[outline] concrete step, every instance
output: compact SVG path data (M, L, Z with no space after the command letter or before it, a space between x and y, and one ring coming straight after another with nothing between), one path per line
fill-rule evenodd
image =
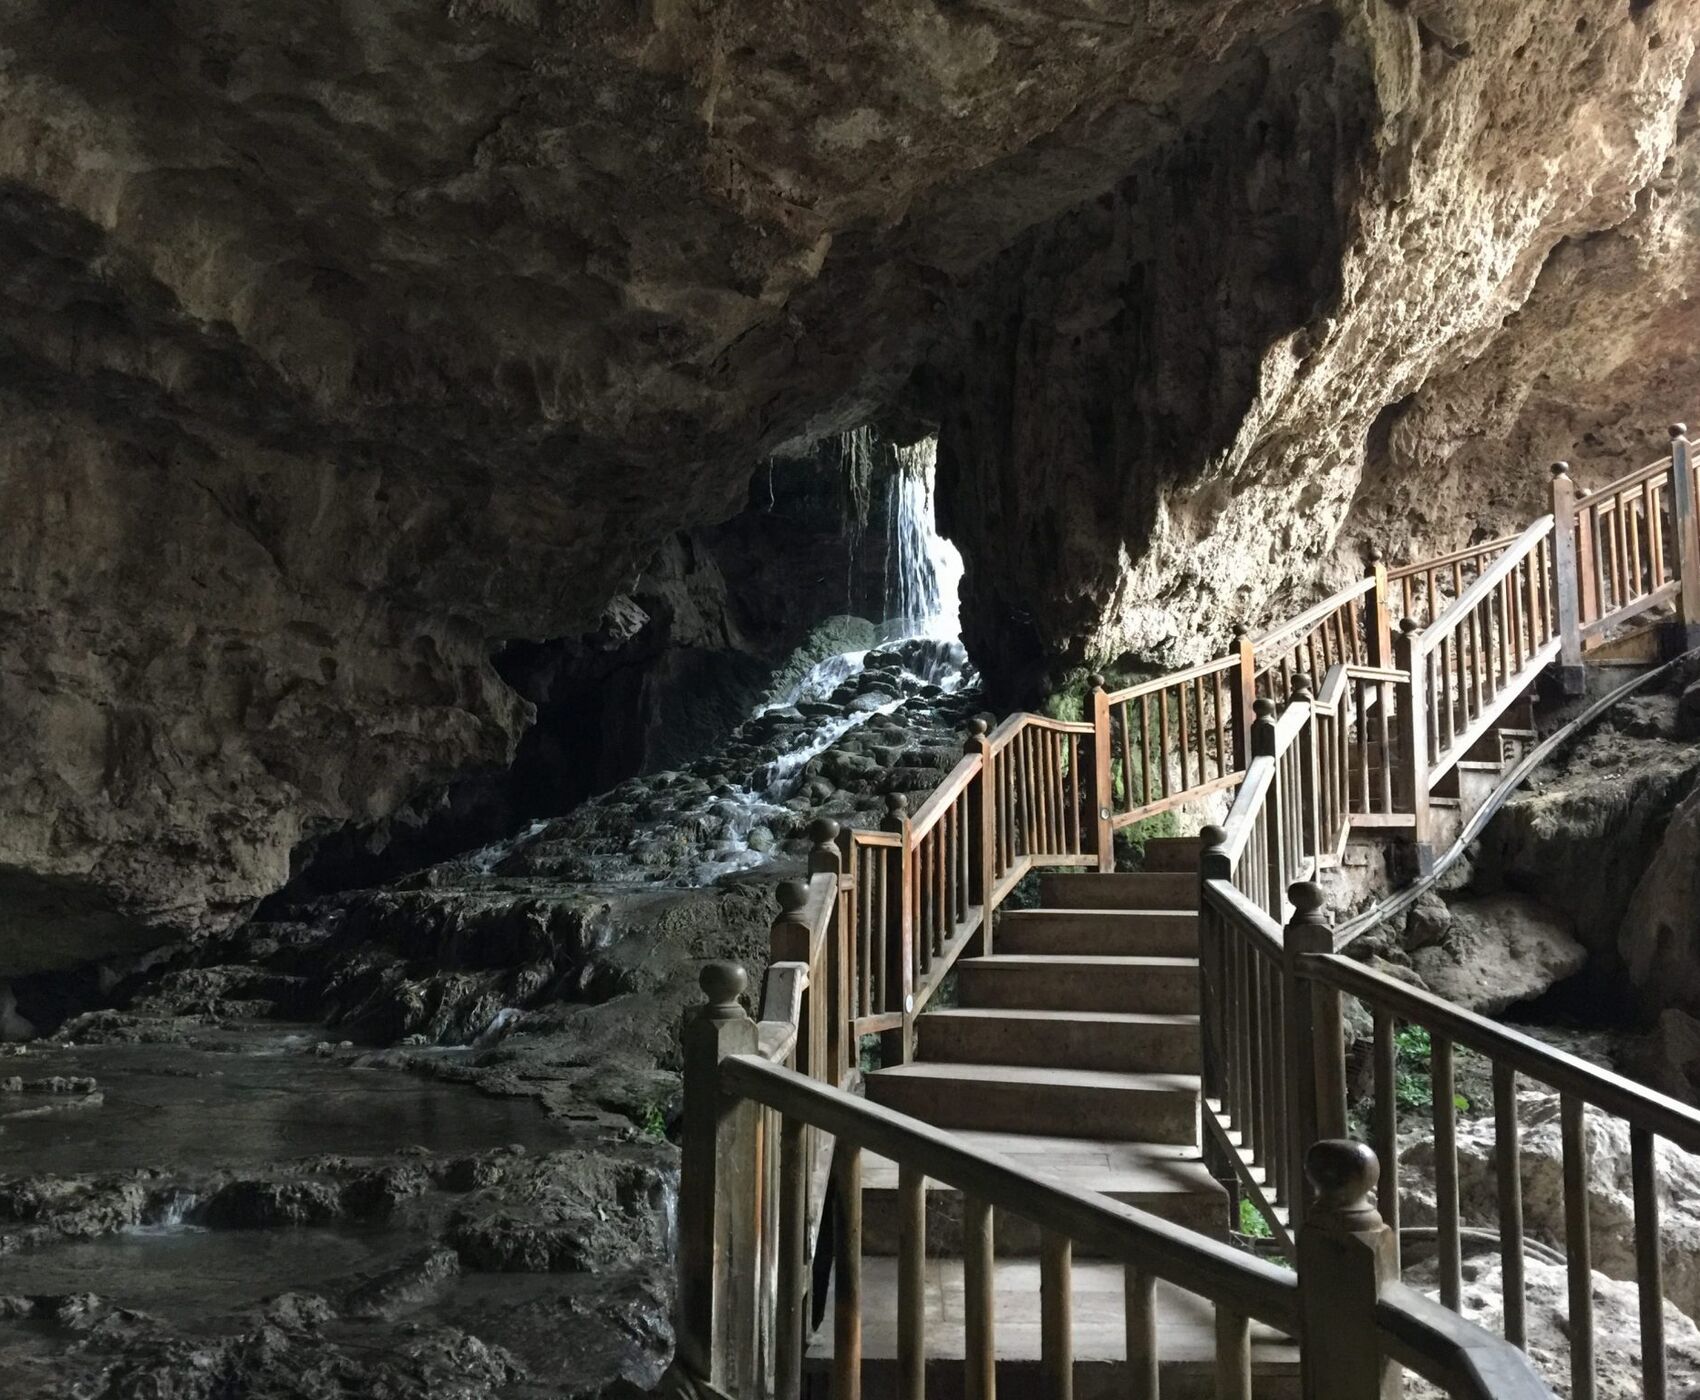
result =
M963 958L957 965L958 1001L960 1006L1170 1014L1196 1013L1198 1003L1196 959L1188 958L998 954L986 958Z
M1119 1072L1199 1072L1200 1036L1197 1015L1067 1011L1045 1009L973 1007L928 1012L916 1020L919 1060L942 1063L995 1063L1035 1067L1092 1069Z
M1210 1175L1195 1147L973 1131L957 1134L972 1147L1007 1157L1037 1174L1068 1184L1100 1192L1165 1219L1219 1239L1227 1239L1227 1195ZM897 1206L898 1168L891 1160L868 1153L863 1158L863 1250L871 1256L897 1253L899 1242ZM928 1254L937 1257L958 1257L961 1250L961 1192L931 1179L926 1184ZM994 1221L994 1242L999 1255L1029 1257L1038 1253L1040 1232L1032 1223L1007 1212L998 1212ZM1084 1243L1075 1251L1084 1258L1093 1254Z
M1197 910L1198 882L1195 875L1182 872L1141 872L1106 874L1047 874L1040 877L1040 904L1050 908L1084 908L1129 910L1158 909Z
M873 1071L865 1080L868 1099L943 1128L1013 1133L1022 1132L1193 1146L1199 1142L1198 1077L1171 1073L1135 1073L993 1064L941 1064L920 1062Z
M1122 1264L1084 1261L1072 1269L1071 1294L1074 1400L1122 1400L1130 1391L1126 1365L1126 1322ZM994 1273L994 1322L998 1393L1008 1400L1025 1400L1047 1394L1039 1368L1041 1331L1039 1262L1006 1259ZM1205 1400L1216 1395L1214 1309L1206 1300L1162 1282L1157 1289L1157 1330L1162 1400ZM926 1394L929 1400L962 1400L965 1302L960 1261L928 1260L925 1284ZM897 1395L897 1260L869 1257L863 1262L862 1393L866 1400L886 1400ZM1257 1323L1252 1329L1253 1393L1257 1400L1295 1400L1299 1393L1299 1350L1275 1331ZM826 1324L816 1335L808 1353L806 1389L812 1400L825 1400L833 1339L829 1298Z
M1197 872L1202 843L1199 837L1164 837L1147 839L1144 846L1144 870L1148 873Z
M1028 909L1002 912L996 924L994 947L997 953L1108 956L1155 956L1192 957L1197 955L1197 913L1189 910L1130 911L1085 909Z

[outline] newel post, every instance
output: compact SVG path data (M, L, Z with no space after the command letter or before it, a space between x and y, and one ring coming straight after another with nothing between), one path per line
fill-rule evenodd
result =
M853 883L845 878L846 864L840 842L840 822L821 816L810 823L809 832L812 843L807 865L811 875L830 874L836 879L832 923L827 935L827 984L824 1004L832 1009L828 1027L828 1056L837 1077L830 1081L839 1085L859 1057L850 1028L855 994Z
M1700 645L1700 514L1696 508L1693 467L1685 425L1678 423L1671 426L1671 469L1670 478L1673 524L1678 533L1676 562L1680 584L1678 599L1679 648L1684 651Z
M1383 553L1378 543L1370 548L1369 574L1374 584L1371 596L1371 612L1366 630L1368 642L1369 665L1386 669L1394 664L1392 640L1388 573Z
M742 966L714 961L703 968L698 981L708 1000L688 1021L683 1036L684 1084L683 1139L680 1180L677 1363L699 1390L732 1396L754 1393L758 1383L758 1257L757 1184L759 1117L756 1106L721 1093L720 1064L728 1056L756 1052L758 1029L739 1001L749 982Z
M1325 908L1325 893L1314 880L1294 883L1286 894L1295 911L1284 929L1282 970L1288 1062L1284 1067L1291 1128L1288 1180L1300 1181L1303 1168L1302 1154L1308 1145L1324 1137L1343 1136L1346 1130L1345 1051L1341 1001L1336 991L1305 976L1303 962L1310 955L1333 953L1333 933ZM1304 1209L1301 1193L1294 1193L1295 1224L1302 1221Z
M1256 682L1254 645L1245 627L1241 626L1236 631L1233 646L1238 665L1230 681L1236 767L1245 771L1255 753L1252 744L1252 729L1255 719Z
M887 880L888 897L887 926L889 933L887 960L887 986L892 986L889 969L894 966L899 969L898 987L900 1003L885 1009L902 1012L903 1022L900 1030L884 1033L881 1038L882 1065L908 1063L912 1057L914 1002L914 868L906 797L899 792L887 797L887 815L882 824L882 830L902 837L896 853L896 878Z
M1226 1098L1222 1065L1226 995L1223 969L1225 960L1221 920L1204 892L1212 880L1231 883L1234 869L1226 849L1227 833L1220 825L1205 825L1200 832L1198 919L1200 1045L1202 1097L1224 1103ZM1203 1134L1206 1165L1212 1176L1237 1191L1237 1174L1214 1132Z
M1559 461L1552 466L1552 485L1554 598L1561 646L1558 673L1561 688L1566 695L1581 695L1585 687L1581 627L1587 583L1583 576L1577 543L1576 491L1566 462Z
M1426 875L1433 870L1433 852L1430 840L1428 765L1429 702L1426 685L1426 656L1421 647L1421 629L1414 618L1406 617L1401 622L1395 645L1396 666L1406 677L1405 698L1398 717L1397 728L1403 781L1409 794L1413 819L1413 840L1419 875ZM1390 756L1384 754L1383 762L1391 762Z
M991 899L996 886L996 791L993 756L986 719L976 718L970 721L964 752L969 757L979 756L980 774L970 785L968 797L969 811L966 825L969 850L968 862L969 902L982 907L981 942L982 952L988 956L993 952Z
M1091 694L1093 733L1093 797L1095 817L1095 847L1100 873L1113 873L1115 869L1113 814L1113 787L1110 709L1105 676L1095 673L1088 677ZM1124 773L1124 780L1131 795L1132 776Z
M1296 1237L1301 1319L1301 1363L1304 1400L1397 1400L1401 1389L1398 1368L1383 1356L1377 1337L1375 1309L1382 1290L1399 1277L1394 1235L1374 1206L1380 1168L1375 1154L1366 1145L1344 1138L1318 1141L1305 1154L1304 1170L1312 1190L1309 1209Z
M1299 808L1303 825L1303 851L1314 859L1320 855L1322 849L1319 758L1317 740L1317 729L1314 717L1315 704L1312 681L1308 674L1300 673L1294 677L1289 704L1307 708L1311 716L1299 735L1302 781L1302 801Z
M1280 789L1281 771L1277 764L1273 782L1265 802L1264 842L1267 912L1278 921L1282 918L1282 894L1287 878L1284 856L1283 821L1284 805ZM1267 697L1258 697L1253 704L1254 719L1250 729L1249 751L1252 759L1275 757L1277 733L1274 701Z

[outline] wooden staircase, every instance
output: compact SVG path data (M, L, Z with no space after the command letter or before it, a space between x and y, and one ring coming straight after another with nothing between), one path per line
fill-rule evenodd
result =
M1198 841L1187 839L1150 842L1143 873L1040 875L1041 908L1002 911L989 955L965 956L956 964L957 1004L917 1018L915 1060L868 1074L868 1099L955 1132L981 1150L1006 1156L1046 1177L1098 1192L1217 1239L1229 1234L1229 1197L1204 1164L1201 1154L1197 937ZM897 1394L896 1258L902 1232L897 1165L872 1156L863 1167L863 1396ZM961 1197L955 1190L929 1181L926 1188L928 1396L948 1398L963 1394L964 1316ZM1040 1232L1001 1212L994 1225L1000 1394L1041 1394ZM1126 1394L1126 1315L1121 1265L1094 1261L1089 1241L1075 1249L1071 1299L1076 1397ZM1164 1286L1157 1294L1164 1397L1212 1394L1215 1344L1211 1310L1197 1297ZM1274 1334L1253 1329L1257 1395L1296 1394L1297 1352ZM811 1355L810 1374L823 1380L831 1357L831 1330L822 1328Z

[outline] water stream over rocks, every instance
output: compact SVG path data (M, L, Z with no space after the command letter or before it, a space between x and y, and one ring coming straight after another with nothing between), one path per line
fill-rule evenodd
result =
M311 901L106 971L99 994L67 995L46 1039L0 1052L0 1395L59 1400L212 1400L254 1394L272 1399L526 1400L650 1387L668 1361L677 1152L666 1136L680 1109L676 1033L705 958L730 957L761 973L778 877L800 870L814 817L877 826L893 792L918 800L961 758L963 727L978 710L977 677L954 633L960 561L932 526L930 444L919 445L894 478L886 622L843 619L778 675L772 690L722 746L678 769L636 777L562 816L389 885Z

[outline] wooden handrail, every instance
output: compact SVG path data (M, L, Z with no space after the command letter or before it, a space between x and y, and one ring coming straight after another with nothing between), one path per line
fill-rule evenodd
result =
M1337 611L1345 604L1372 592L1375 585L1374 577L1368 577L1342 589L1303 612L1297 617L1254 638L1254 648L1260 652L1277 652L1281 650L1280 643L1295 639Z
M1109 703L1114 704L1152 694L1167 687L1210 676L1226 673L1235 669L1239 663L1238 656L1229 656L1205 662L1135 684L1126 688L1108 693Z
M1426 1028L1632 1124L1646 1128L1692 1152L1700 1152L1700 1110L1385 974L1341 953L1305 957L1300 968L1306 976Z
M1613 481L1587 492L1577 493L1576 505L1591 504L1608 496L1614 496L1668 472L1672 464L1672 456L1668 455Z
M832 1091L803 1076L751 1055L731 1055L721 1062L722 1089L904 1165L1056 1233L1093 1244L1095 1248L1291 1334L1298 1328L1298 1285L1296 1275L1208 1237L1092 1191L1032 1172L995 1152L968 1145L953 1134L861 1098Z
M1444 554L1388 569L1388 577L1390 582L1437 570L1455 564L1467 563L1502 550L1517 542L1523 532L1516 532L1496 539L1469 546Z
M969 755L961 759L941 783L909 818L908 839L911 850L933 828L970 784L982 771L983 764L979 755Z
M1375 1320L1385 1351L1401 1364L1446 1392L1454 1400L1551 1400L1552 1393L1523 1352L1415 1290L1399 1283L1385 1284L1375 1306Z
M1202 899L1239 921L1242 932L1250 936L1269 957L1280 959L1284 950L1283 928L1229 881L1217 878L1207 878L1201 882Z
M1420 634L1419 649L1425 655L1456 627L1459 621L1492 596L1494 591L1553 529L1554 517L1548 513L1522 531L1491 565L1486 569Z

